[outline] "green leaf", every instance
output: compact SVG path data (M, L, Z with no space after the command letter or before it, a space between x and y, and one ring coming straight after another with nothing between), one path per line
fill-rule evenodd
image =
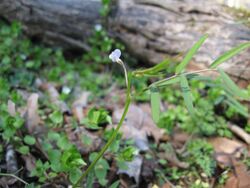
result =
M129 146L125 148L119 153L119 156L122 160L127 161L132 161L134 159L134 155L136 151L136 150L133 146Z
M29 147L27 146L22 146L18 148L18 151L22 154L24 155L29 153Z
M241 44L230 50L226 52L221 56L214 61L210 66L210 68L215 68L222 63L226 61L234 56L238 54L242 51L250 47L250 42L246 42L246 43Z
M120 181L118 180L114 182L110 187L111 188L117 188L119 185Z
M60 134L52 131L49 131L48 134L48 139L52 141L54 141L52 140L56 141L60 139Z
M24 138L24 142L29 145L34 145L36 143L36 139L32 136L26 135Z
M22 127L24 123L24 119L18 116L15 117L15 123L14 121L13 126L17 129L21 128Z
M176 69L175 73L178 74L182 72L185 68L192 58L196 53L201 46L204 42L207 39L208 35L205 35L201 37L198 42L196 42L193 46L188 52L182 61L176 68Z
M87 179L87 183L86 188L93 188L94 178L94 172L92 169L88 174Z
M80 177L82 173L82 171L78 168L74 168L72 169L71 169L69 174L69 178L71 182L71 183L75 184L77 182Z
M228 89L231 90L233 95L241 97L245 99L249 99L249 97L247 93L246 93L237 86L231 79L222 69L218 69L219 73L220 73L221 77L223 80Z
M189 85L187 79L184 75L181 75L180 78L180 85L182 93L184 100L184 102L188 110L191 115L194 115L195 111L194 112L193 102L192 93L191 93Z
M227 94L226 97L227 95L227 100L225 100L226 103L237 111L237 112L246 117L250 117L249 116L247 109L247 108L244 107L244 106L231 96Z
M107 174L109 167L110 169L108 162L104 159L100 159L96 164L94 168L96 177L97 177L99 183L103 186L105 186L106 185L108 181L106 179Z
M54 149L50 149L48 152L48 156L50 161L52 170L56 172L60 172L62 168L61 169L61 164L60 160L61 156L62 155L60 150Z
M54 124L59 124L63 122L63 116L61 112L59 111L54 111L53 113L49 115L49 117Z
M167 59L158 64L152 67L147 69L134 71L132 74L137 77L148 75L148 76L156 74L160 71L164 69L166 69L170 62L170 61L171 60Z
M71 148L72 146L69 141L67 137L65 135L61 135L61 136L57 141L57 146L62 150L66 150Z
M166 80L161 80L154 83L152 84L155 86L160 87L164 87L168 85L174 84L180 82L180 80L179 76L175 77L174 77L170 79Z
M154 87L152 87L150 91L151 91L151 109L152 117L155 123L158 123L160 115L160 94L158 89Z

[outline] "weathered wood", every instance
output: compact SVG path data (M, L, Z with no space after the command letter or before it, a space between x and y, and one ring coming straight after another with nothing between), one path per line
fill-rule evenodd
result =
M209 38L199 52L194 58L195 63L190 65L193 68L206 67L217 57L238 44L248 41L250 41L250 29L242 24L236 22L234 17L230 16L227 12L225 7L212 1L206 1L186 0L182 1L172 0L120 0L117 6L116 14L110 20L110 30L124 42L129 48L132 53L141 58L144 62L147 61L152 63L156 63L167 57L186 52L192 45L196 41L205 33L209 33ZM250 82L250 57L249 55L250 49L222 65L230 74L238 78L242 81L246 81L243 85Z
M205 33L209 33L209 38L194 59L191 68L204 67L208 66L216 57L240 43L250 40L250 28L238 22L230 15L222 5L215 3L215 0L198 1L194 0L118 0L113 5L108 24L108 29L111 35L115 36L122 40L127 46L129 51L145 63L157 63L167 57L185 53L192 45L200 37ZM17 20L23 23L24 29L29 36L38 38L51 45L69 49L74 48L88 50L87 41L95 24L100 23L99 11L101 6L100 0L0 0L0 16L10 21ZM222 65L229 73L244 82L250 83L250 59L249 50Z
M101 7L101 2L97 0L0 0L0 15L9 21L17 20L22 22L24 30L29 36L41 40L41 41L54 46L59 46L65 49L76 48L87 50L89 49L87 41L90 36L92 31L95 24L100 23L100 16L98 11Z

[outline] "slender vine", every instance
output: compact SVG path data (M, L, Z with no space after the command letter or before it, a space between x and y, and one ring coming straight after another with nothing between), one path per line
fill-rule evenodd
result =
M113 132L111 136L106 144L98 154L96 158L93 161L88 167L84 173L83 173L79 179L73 186L73 188L76 188L83 180L94 167L99 160L104 154L116 138L119 131L124 121L129 108L131 102L130 83L126 69L126 68L123 62L120 58L120 55L118 55L119 57L115 59L113 59L113 62L115 62L121 65L124 71L126 83L127 89L126 94L126 98L125 105L122 116L116 128Z

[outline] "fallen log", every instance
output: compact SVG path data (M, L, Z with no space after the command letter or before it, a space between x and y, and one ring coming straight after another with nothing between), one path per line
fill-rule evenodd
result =
M135 56L144 63L156 64L166 58L185 53L192 45L200 37L205 33L209 33L209 38L196 56L191 64L190 69L197 69L206 67L221 54L239 44L250 40L250 28L243 24L238 22L235 17L229 14L226 7L217 3L213 0L202 1L190 0L117 0L111 7L111 14L109 15L107 28L110 34L118 38L126 45L129 52ZM65 49L81 49L85 51L90 50L87 41L90 36L94 26L101 22L99 11L101 7L101 2L97 0L0 0L0 16L9 21L17 20L22 22L24 30L29 36L40 40L53 46L59 46ZM222 66L227 72L240 81L245 86L250 83L250 58L249 51L242 53Z

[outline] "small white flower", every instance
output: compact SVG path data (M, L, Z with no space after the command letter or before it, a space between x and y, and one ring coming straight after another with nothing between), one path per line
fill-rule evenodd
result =
M65 86L63 86L62 91L62 93L68 95L71 91L71 89L69 87Z
M109 56L110 59L114 62L118 62L120 60L121 52L119 49L117 49L113 51Z
M95 27L96 32L97 31L101 31L102 29L102 25L100 24L96 24Z

